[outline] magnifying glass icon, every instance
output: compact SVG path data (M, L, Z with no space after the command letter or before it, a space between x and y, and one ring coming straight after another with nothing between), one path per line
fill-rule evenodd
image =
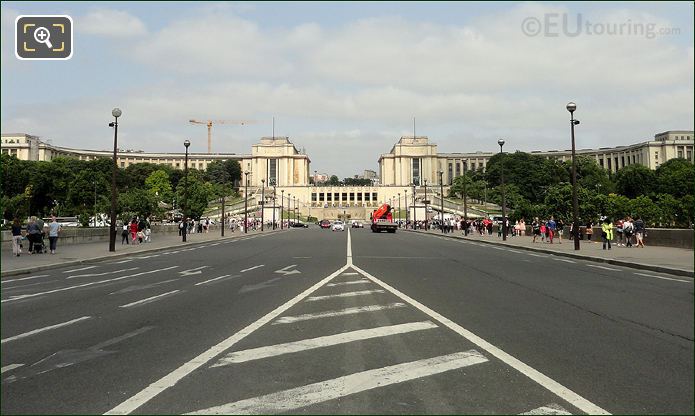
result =
M50 41L50 31L44 27L38 27L34 32L34 38L36 42L46 44L47 48L52 48L52 44Z

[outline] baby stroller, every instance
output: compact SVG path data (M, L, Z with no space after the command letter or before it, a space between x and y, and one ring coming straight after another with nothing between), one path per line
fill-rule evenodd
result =
M43 239L44 233L39 234L29 234L27 237L32 244L33 245L32 249L32 253L35 254L47 253L47 249Z

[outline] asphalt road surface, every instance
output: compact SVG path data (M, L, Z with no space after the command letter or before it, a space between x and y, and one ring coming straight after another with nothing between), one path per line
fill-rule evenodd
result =
M497 247L407 232L373 234L367 228L338 232L314 228L296 229L86 265L60 268L2 279L2 413L175 414L187 413L398 414L582 414L586 413L693 414L693 279Z

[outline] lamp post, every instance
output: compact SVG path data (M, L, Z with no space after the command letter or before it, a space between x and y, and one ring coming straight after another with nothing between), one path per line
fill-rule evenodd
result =
M425 197L424 201L425 211L425 231L428 231L428 212L427 207L428 203L427 196L427 179L424 179L424 185Z
M224 190L223 191L221 199L222 204L221 209L221 217L220 221L221 225L221 237L224 237L224 231L226 223L225 218L225 199ZM223 184L223 189L224 189L224 185Z
M413 216L413 230L416 230L416 222L417 224L416 217L416 186L414 182L413 183L413 195L412 193L413 199L413 211L414 209Z
M244 209L244 233L246 234L248 231L248 175L251 173L247 171L248 172L244 172L245 178L245 190Z
M185 179L184 188L184 208L183 210L184 214L184 218L188 218L186 211L189 210L188 201L188 163L187 165L188 159L188 149L190 145L190 141L185 139L184 143L185 149L185 159L184 168L185 172L184 175ZM182 233L182 242L186 242L186 234L185 230ZM184 227L184 229L187 225L187 220Z
M501 223L502 231L502 236L504 242L507 238L506 233L506 204L505 195L504 172L504 166L502 157L503 153L503 146L506 142L502 139L498 139L498 143L500 147L500 156L501 175L502 197L502 225Z
M109 126L114 128L114 141L113 160L112 171L111 202L110 223L109 246L109 252L115 252L116 232L116 204L117 198L116 177L116 173L118 168L117 163L117 142L118 118L122 115L122 111L118 108L114 108L111 113L114 117L114 122L110 122Z
M408 205L407 192L409 191L406 189L404 189L404 200L406 213L405 220L405 227L407 230L408 217L409 219Z
M284 229L284 223L283 219L284 213L283 214L284 206L284 190L281 190L281 213L280 218L281 226L281 230Z
M467 193L466 189L467 175L467 162L464 162L463 166L464 172L463 189L464 209L464 220L467 221Z
M261 209L261 231L264 231L264 208L265 204L264 191L264 187L265 179L261 179L262 186L262 190Z
M94 187L94 226L96 229L97 225L97 211L96 207L97 199L97 195L96 180L93 181Z
M288 228L289 228L291 217L293 213L292 204L291 193L288 192Z
M401 219L401 204L400 193L398 193L398 217L399 227L400 229Z
M443 171L438 171L440 184L440 200L441 214L440 219L441 217L440 227L443 234L445 232L444 221L444 215L443 194Z
M273 199L272 197L273 203L273 212L272 229L275 230L276 226L275 227L276 218L275 214L276 208L276 185L273 185Z
M297 220L297 210L298 212L297 205L297 201L296 196L293 196L293 211L295 222L296 224Z
M574 126L579 124L579 120L574 120L573 114L576 109L576 103L570 102L565 106L571 115L571 133L572 155L572 186L573 208L573 230L574 250L580 250L579 233L578 208L578 200L577 192L576 171L575 144L575 131Z

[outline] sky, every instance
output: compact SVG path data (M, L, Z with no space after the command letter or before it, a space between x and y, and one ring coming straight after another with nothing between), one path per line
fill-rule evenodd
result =
M29 133L63 147L106 150L113 147L111 108L120 107L119 148L158 152L184 152L183 140L191 139L190 152L207 152L207 127L188 123L188 119L254 120L258 123L243 126L230 124L213 126L213 152L250 154L252 144L273 133L271 119L275 117L275 136L286 136L312 159L311 170L343 178L361 174L365 169L378 170L378 156L387 153L403 134L412 136L414 117L417 136L427 135L441 152L498 151L497 139L506 139L505 151L562 150L571 148L567 101L577 103L577 148L609 147L645 142L664 130L693 130L694 102L693 2L640 2L422 2L14 2L1 3L0 125L3 133ZM14 25L17 15L66 14L72 17L75 31L73 58L65 61L20 61L14 57Z

